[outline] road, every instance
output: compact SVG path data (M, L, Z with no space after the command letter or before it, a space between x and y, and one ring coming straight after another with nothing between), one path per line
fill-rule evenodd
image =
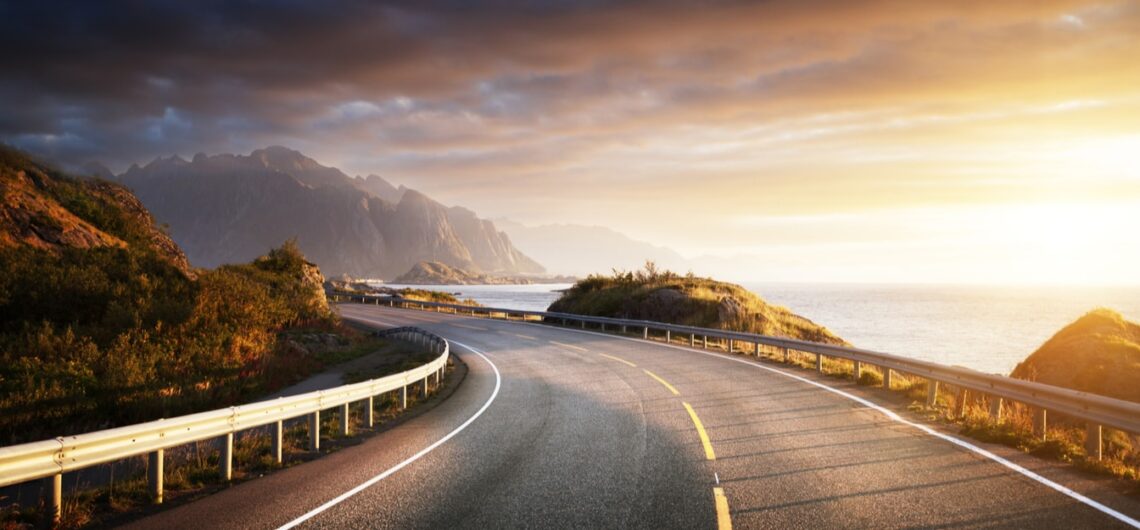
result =
M303 528L564 528L603 527L674 528L876 528L1128 528L1125 523L979 453L947 441L819 385L860 392L845 382L731 357L659 344L546 326L359 305L341 305L343 317L380 327L416 325L452 340L452 351L469 366L469 375L450 398L428 412L355 446L135 522L137 528L276 528L294 523ZM1140 513L1138 502L1102 486L1080 483L1101 502L1136 519ZM1071 478L1068 472L1024 458L1021 463L1055 479Z

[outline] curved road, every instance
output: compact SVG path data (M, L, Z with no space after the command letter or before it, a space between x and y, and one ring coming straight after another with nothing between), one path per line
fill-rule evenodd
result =
M820 389L805 373L659 344L552 327L359 305L341 305L343 317L380 327L416 325L446 337L469 368L467 378L451 397L432 410L361 444L135 522L138 528L276 528L293 523L302 528L570 528L597 527L696 528L792 528L939 528L950 527L1127 528L1124 522L981 455L904 423L847 397ZM1100 483L1073 477L1067 471L1007 452L1006 456L1066 483L1133 519L1140 515L1140 504ZM850 382L819 378L821 383L851 390Z

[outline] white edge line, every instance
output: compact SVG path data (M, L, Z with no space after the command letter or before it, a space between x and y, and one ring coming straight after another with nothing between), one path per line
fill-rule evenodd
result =
M1055 482L994 453L956 437L941 433L927 426L907 420L896 413L863 398L789 372L754 362L730 357L720 354L687 348L670 344L652 342L634 338L568 328L564 328L535 323L522 322L524 324L565 331L619 339L639 343L646 343L670 348L690 353L697 353L716 358L748 365L800 381L849 399L881 413L890 419L911 427L980 455L1103 513L1135 528L1140 529L1140 521L1113 509L1067 487Z
M305 514L279 527L278 530L285 530L293 528L303 523L395 473L443 444L462 431L484 413L496 398L501 386L501 376L496 366L481 352L464 344L449 340L450 343L460 346L479 356L491 367L495 374L495 386L490 396L478 411L463 423L442 438L403 461Z

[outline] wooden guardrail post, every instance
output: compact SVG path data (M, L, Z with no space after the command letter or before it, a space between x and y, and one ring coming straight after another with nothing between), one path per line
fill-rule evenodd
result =
M160 504L163 502L164 456L164 449L159 449L148 454L148 467L147 471L148 481L148 492L153 503Z
M1033 432L1034 436L1042 440L1047 440L1047 410L1043 408L1034 408Z
M929 409L936 406L939 387L939 382L932 379L927 379L927 397L926 404Z
M283 421L279 420L274 425L272 431L272 445L271 449L274 460L277 464L281 464L283 460Z
M1101 460L1102 456L1102 425L1091 422L1087 422L1087 428L1085 446L1087 458Z
M340 430L342 436L350 436L350 407L348 403L346 403L341 406L340 417Z
M314 452L319 450L320 446L320 412L319 410L309 414L309 450Z
M234 433L230 432L225 434L221 439L222 445L219 457L219 474L221 479L228 482L232 479L233 459Z

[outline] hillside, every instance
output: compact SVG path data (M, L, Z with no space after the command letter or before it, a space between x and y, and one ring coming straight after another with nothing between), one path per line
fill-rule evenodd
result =
M132 247L159 257L188 277L194 275L183 252L166 234L156 228L151 216L138 200L122 186L101 180L82 180L69 177L14 150L0 146L0 240L0 249L32 248L58 255L65 249L122 248Z
M516 249L506 235L468 210L457 207L448 208L417 191L393 186L380 177L353 178L332 167L326 167L296 151L277 146L254 151L247 156L227 154L208 156L199 153L189 161L176 156L157 159L143 167L133 166L118 178L135 192L159 222L169 224L171 237L184 248L192 264L207 267L250 260L288 238L296 238L303 252L328 274L391 279L421 261L436 261L478 273L510 274L543 272L543 267Z
M1119 314L1107 309L1095 309L1063 328L1016 367L1010 376L1131 401L1140 402L1140 325L1126 320Z
M316 357L298 357L283 337L284 332L302 326L337 329L321 288L322 274L289 242L250 263L211 270L190 269L180 249L156 227L148 212L128 190L110 182L76 179L7 148L0 147L0 280L0 443L7 444L228 405L320 366Z
M827 329L782 307L769 304L756 295L737 285L691 276L681 276L668 271L659 271L649 262L644 270L635 272L618 272L611 276L594 275L577 283L550 306L548 311L607 317L651 320L693 326L757 333L831 344L847 344Z

